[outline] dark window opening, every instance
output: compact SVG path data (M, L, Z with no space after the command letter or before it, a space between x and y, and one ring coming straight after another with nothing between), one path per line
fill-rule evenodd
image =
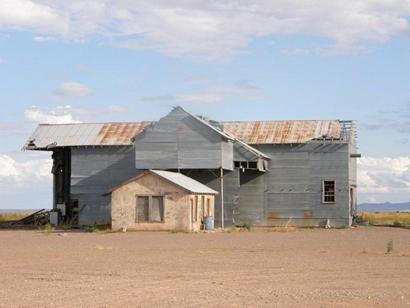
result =
M335 181L329 181L325 180L322 184L322 202L325 203L335 203L335 191L336 193L335 186Z
M236 161L234 162L234 166L235 168L250 169L258 169L258 167L257 162L253 161L247 162L249 161Z

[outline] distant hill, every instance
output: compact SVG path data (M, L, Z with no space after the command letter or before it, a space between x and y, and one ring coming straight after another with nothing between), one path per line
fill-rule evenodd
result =
M403 212L410 212L410 202L396 203L384 202L386 203L363 203L358 205L358 210L359 212L363 211L372 212L398 212L396 211Z

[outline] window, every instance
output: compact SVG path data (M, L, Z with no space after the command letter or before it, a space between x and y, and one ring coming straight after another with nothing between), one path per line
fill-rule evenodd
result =
M154 196L152 197L151 210L151 222L162 222L163 220L164 213L163 202L163 197L161 196Z
M207 208L206 215L208 216L212 216L212 214L210 210L210 198L207 198Z
M332 181L326 180L322 182L322 203L335 203L335 191L336 193L335 186L335 181Z
M137 196L136 217L136 223L153 222L164 222L164 196Z
M137 224L138 223L143 222L148 222L149 220L149 197L147 196L138 196L137 199L136 219Z

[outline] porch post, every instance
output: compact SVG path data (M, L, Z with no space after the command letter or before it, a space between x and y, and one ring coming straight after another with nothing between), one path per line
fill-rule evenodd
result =
M222 220L221 221L221 226L223 230L224 228L224 183L223 179L224 175L223 173L223 169L221 166L220 171L220 178L221 202L221 216Z

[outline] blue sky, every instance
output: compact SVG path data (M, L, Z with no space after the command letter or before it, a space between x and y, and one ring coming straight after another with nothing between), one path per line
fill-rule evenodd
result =
M155 120L167 113L173 105L181 105L190 111L218 120L346 119L357 120L359 150L363 155L359 168L359 201L410 201L410 5L408 1L318 1L313 8L308 1L251 1L247 4L235 1L206 2L200 1L158 1L154 3L139 1L66 1L2 0L0 4L0 94L2 109L0 118L0 208L27 207L26 197L35 191L38 198L29 207L47 207L51 201L51 187L48 154L20 152L20 148L39 122L57 123Z

